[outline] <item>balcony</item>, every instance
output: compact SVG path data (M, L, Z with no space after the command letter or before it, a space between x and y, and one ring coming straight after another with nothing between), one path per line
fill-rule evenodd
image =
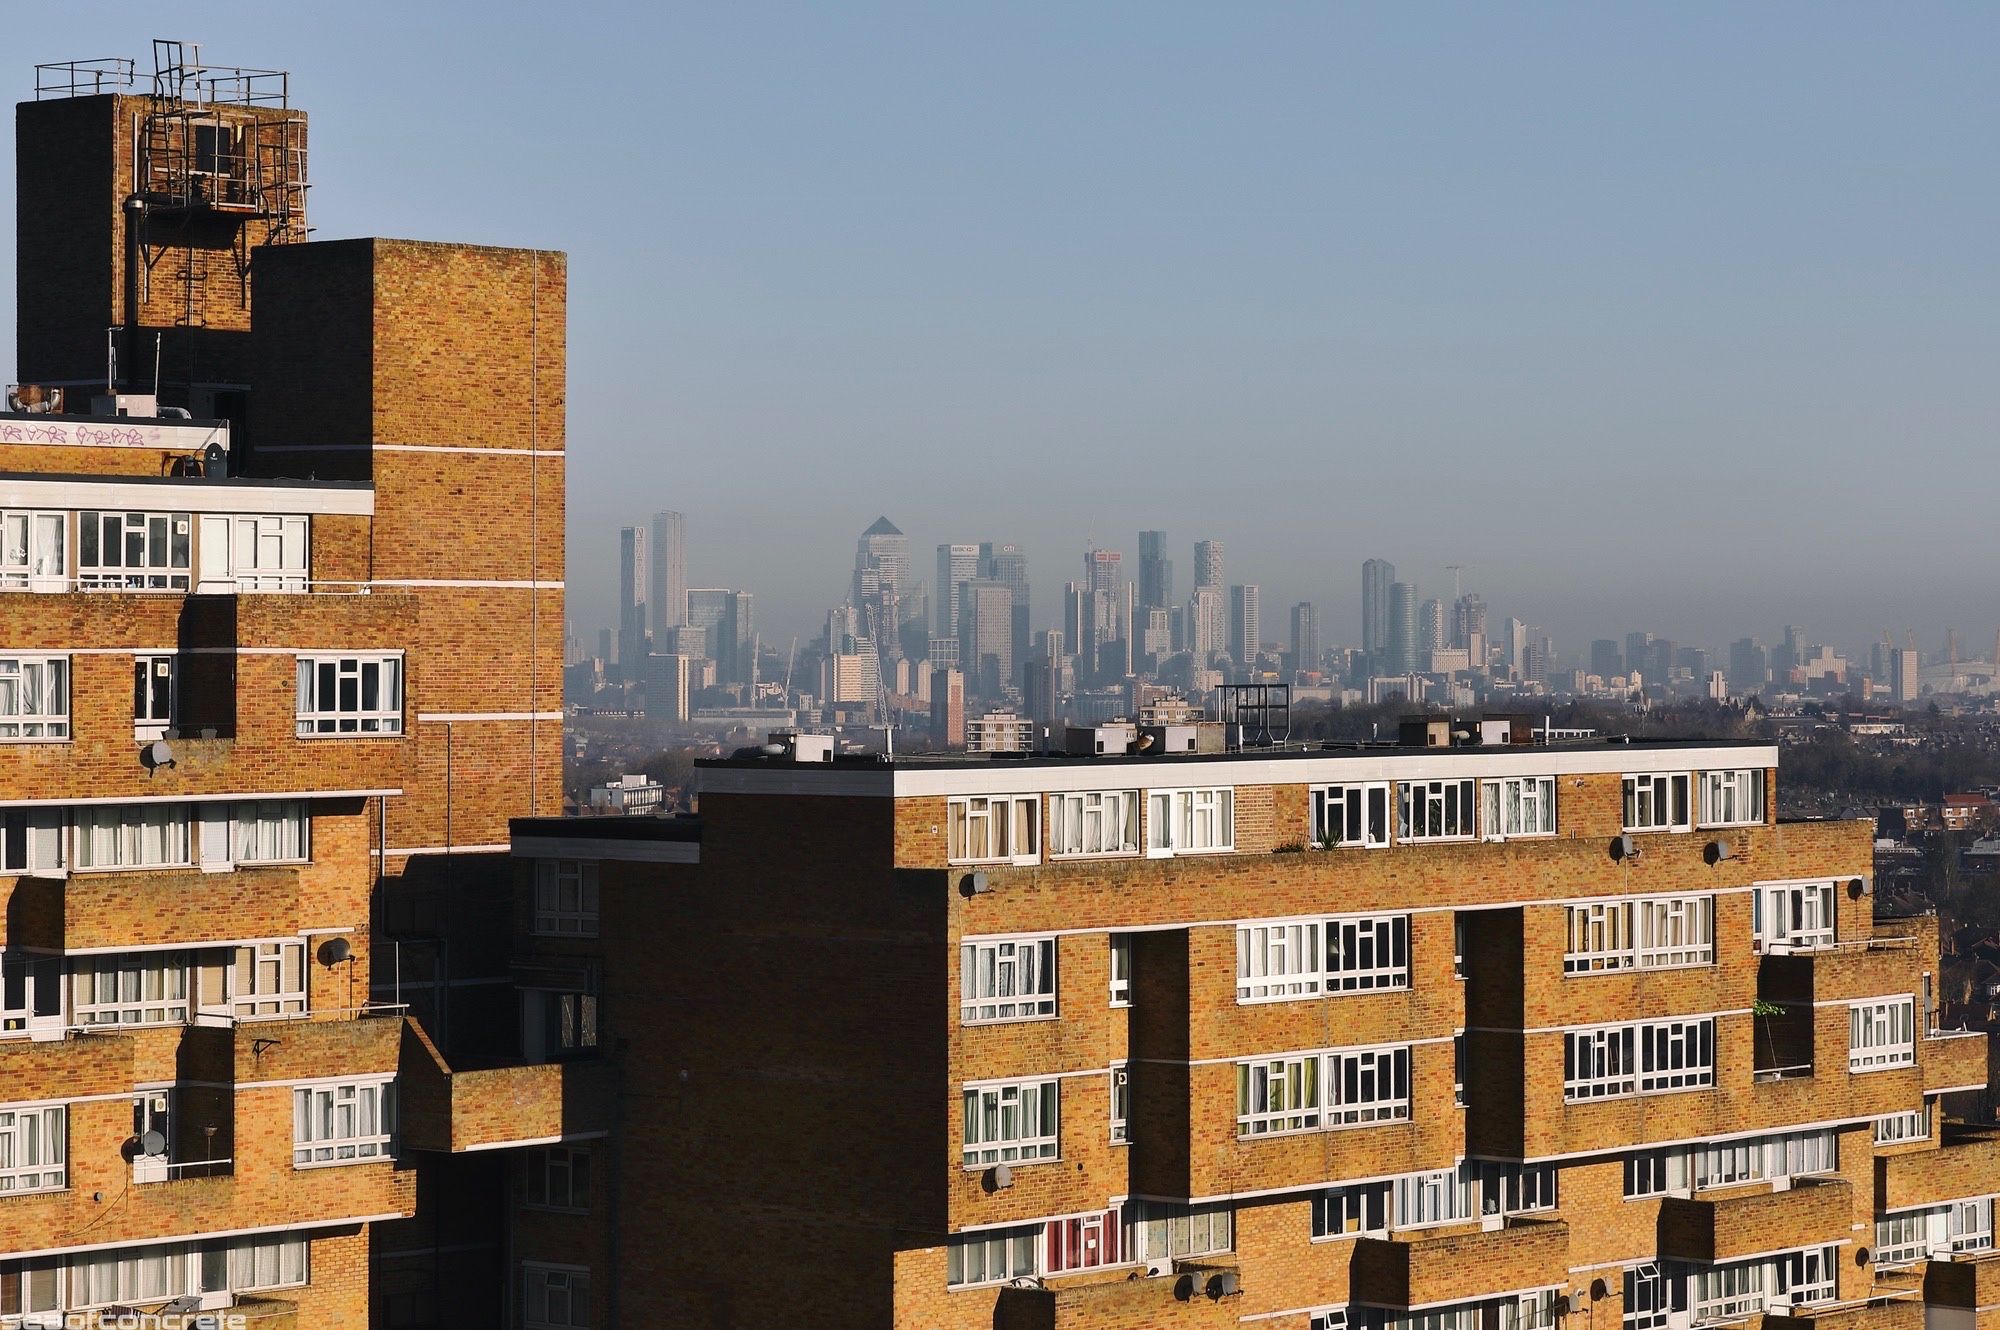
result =
M4 936L9 944L57 952L223 944L243 938L295 936L302 922L299 912L299 869L264 866L210 874L193 869L72 873L66 878L21 878L8 901Z
M1773 1233L1785 1234L1789 1245L1803 1245L1818 1237L1833 1242L1848 1234L1853 1208L1851 1183L1841 1178L1801 1178L1782 1191L1758 1185L1755 1190L1736 1189L1691 1197L1667 1197L1661 1204L1658 1221L1659 1254L1664 1257L1695 1262L1725 1262L1771 1249Z
M1939 1148L1879 1157L1875 1160L1876 1208L1879 1214L1993 1193L1995 1177L2000 1177L2000 1131L1985 1131L1946 1127Z
M1519 1218L1499 1228L1441 1236L1356 1240L1349 1263L1350 1299L1373 1306L1399 1309L1473 1300L1496 1292L1559 1283L1566 1277L1569 1261L1569 1227L1565 1221Z
M401 1121L404 1144L418 1150L452 1152L533 1145L602 1134L608 1129L616 1067L598 1059L453 1070L415 1022L407 1022L402 1036Z

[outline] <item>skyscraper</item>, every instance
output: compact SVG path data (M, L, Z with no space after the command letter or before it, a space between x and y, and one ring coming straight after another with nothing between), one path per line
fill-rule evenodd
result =
M1310 602L1298 602L1291 609L1291 631L1290 636L1292 668L1296 673L1317 670L1321 651L1315 606Z
M687 586L684 541L684 514L662 510L653 516L650 549L649 607L653 634L657 642L663 642L669 629L684 625L687 621Z
M1138 608L1143 611L1170 607L1173 601L1172 561L1165 557L1166 533L1159 531L1141 531L1139 535L1139 563Z
M1259 608L1260 588L1254 584L1240 584L1230 588L1230 653L1239 670L1246 672L1254 668L1258 657L1260 638Z
M1030 619L1030 589L1027 556L1019 545L984 542L979 547L978 577L1006 584L1012 593L1012 657L1016 675L1023 668L1029 653Z
M940 544L936 550L937 572L933 595L935 634L940 637L956 637L958 633L959 585L980 576L980 545L969 544Z
M1368 669L1373 673L1381 674L1389 663L1390 645L1390 589L1395 580L1394 565L1382 559L1371 558L1364 562L1362 572L1362 647L1369 661Z
M1404 675L1417 671L1420 652L1420 636L1418 590L1413 583L1395 582L1389 586L1386 647L1390 674Z
M1199 588L1214 588L1220 590L1224 587L1224 543L1216 540L1202 540L1194 545L1195 571L1195 585Z
M628 682L636 682L638 669L646 654L648 629L646 595L649 570L647 555L647 532L644 527L632 526L620 530L620 557L618 662Z

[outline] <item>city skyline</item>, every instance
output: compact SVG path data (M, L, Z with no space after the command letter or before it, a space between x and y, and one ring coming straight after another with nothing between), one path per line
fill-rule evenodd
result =
M454 5L259 12L192 2L175 17L221 63L290 63L296 94L324 112L312 149L317 236L454 234L490 244L561 245L572 255L571 581L579 623L610 623L617 530L666 507L689 516L689 583L753 588L770 634L808 633L841 582L827 562L879 511L904 521L917 549L990 531L1056 569L1093 536L1135 559L1138 529L1175 532L1179 585L1194 583L1182 537L1213 533L1273 607L1314 600L1330 635L1354 619L1349 566L1397 550L1418 584L1441 596L1450 561L1563 642L1634 626L1721 643L1793 618L1856 648L1887 624L1929 641L1996 616L1989 574L1963 547L1982 519L1975 490L1950 478L1984 453L2000 414L1984 385L1997 352L1993 87L1980 58L2000 38L2000 12L1809 8L1273 10L1218 17L1198 7L881 16L863 6L789 14L633 6L521 12L507 26L457 22ZM21 64L143 42L147 29L75 6L43 13L16 49ZM490 78L529 48L588 97L495 100ZM562 156L567 187L525 188L510 165L523 155ZM1700 566L1755 570L1682 584L1650 572L1674 548ZM607 51L645 52L653 64L606 78ZM436 151L385 153L421 123Z

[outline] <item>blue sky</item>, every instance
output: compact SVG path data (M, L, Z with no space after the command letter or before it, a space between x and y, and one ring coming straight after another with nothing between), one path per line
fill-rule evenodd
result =
M156 6L79 3L47 8L9 42L17 91L37 60L145 51L152 35L201 39L211 62L287 66L314 125L312 217L322 239L370 233L563 248L571 255L571 606L585 630L610 614L617 526L667 506L689 513L691 580L754 590L768 640L807 632L842 591L856 533L884 511L927 553L940 540L1014 539L1029 548L1039 623L1052 618L1088 537L1135 555L1138 528L1167 529L1185 589L1195 538L1224 539L1231 580L1259 581L1274 625L1292 599L1315 599L1330 643L1357 635L1360 560L1384 555L1433 595L1457 562L1499 613L1545 625L1569 650L1634 627L1711 644L1795 622L1843 646L1908 626L1933 650L1949 625L1982 650L2000 617L1989 517L1999 344L1994 52L2000 9L1969 5L712 5L376 4L176 7L170 32Z

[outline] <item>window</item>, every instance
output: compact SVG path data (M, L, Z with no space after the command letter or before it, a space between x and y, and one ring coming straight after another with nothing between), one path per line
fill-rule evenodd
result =
M1742 1318L1763 1309L1765 1301L1765 1266L1758 1261L1696 1269L1694 1318L1698 1323Z
M1130 1143L1131 1089L1129 1067L1125 1062L1115 1062L1109 1068L1109 1120L1110 1140L1115 1143Z
M1132 948L1132 935L1128 933L1111 933L1109 937L1109 1005L1114 1008L1131 1006Z
M1049 806L1049 854L1053 858L1138 854L1140 846L1139 794L1138 790L1052 794Z
M1669 1309L1667 1285L1659 1263L1650 1263L1624 1271L1624 1330L1662 1330L1667 1325Z
M1125 1242L1128 1260L1138 1262L1206 1256L1231 1251L1233 1244L1233 1210L1227 1203L1187 1204L1148 1201L1127 1203L1124 1212L1126 1225Z
M78 582L81 587L129 590L188 590L190 585L191 519L188 513L86 511L78 513Z
M1581 903L1567 906L1567 938L1563 969L1570 974L1598 973L1635 968L1669 968L1714 964L1714 902L1708 895Z
M530 1208L585 1214L590 1208L590 1153L586 1148L557 1146L531 1149L524 1153L525 1204Z
M1322 960L1320 950L1320 924L1316 921L1263 923L1239 926L1237 933L1237 1000L1245 1002L1320 995L1322 988Z
M142 740L155 740L163 737L174 724L174 707L178 671L176 655L170 654L139 654L134 656L134 726L137 737Z
M240 1020L302 1015L307 1009L304 942L279 941L255 943L234 948L229 983L232 1014Z
M1897 1144L1928 1139L1930 1135L1930 1106L1927 1102L1923 1109L1886 1115L1875 1119L1874 1140L1876 1144Z
M1240 1137L1314 1130L1320 1126L1319 1055L1303 1055L1238 1063L1238 1125Z
M524 1288L523 1317L526 1330L581 1330L590 1326L590 1273L585 1267L523 1262Z
M296 1088L294 1094L294 1167L356 1163L393 1157L394 1111L394 1081L354 1082Z
M1923 1259L1930 1253L1929 1212L1914 1211L1882 1217L1875 1222L1876 1266L1883 1267L1906 1264Z
M1381 847L1390 844L1389 789L1387 782L1316 787L1312 792L1312 832L1315 843L1324 849L1345 846Z
M991 797L978 796L951 799L948 806L949 860L955 863L1005 862L1034 863L1039 859L1038 820L1040 800L1034 795Z
M1056 941L1051 937L963 943L961 947L961 1018L964 1023L1004 1022L1052 1016L1056 1015Z
M1705 827L1752 825L1764 822L1766 771L1761 768L1703 771L1700 786L1700 822Z
M65 513L0 510L0 590L64 590L67 578L65 540L67 517Z
M86 807L76 813L76 859L79 869L172 867L191 866L189 808L181 803Z
M297 800L259 800L236 803L233 808L234 856L238 864L305 863L309 857L309 833L310 821L305 802Z
M263 515L213 519L205 518L202 533L205 551L212 532L220 537L226 531L230 544L228 563L236 590L245 592L302 591L308 586L307 517L300 515ZM204 569L210 565L204 552Z
M1691 825L1689 813L1689 775L1685 773L1626 775L1623 781L1623 826L1626 831L1687 830Z
M1159 858L1176 854L1227 851L1234 848L1233 790L1227 788L1150 791L1148 807L1148 854Z
M1882 1068L1913 1065L1914 1061L1914 999L1909 995L1859 1001L1850 1005L1850 1071L1866 1071Z
M65 656L34 656L0 655L0 741L45 741L69 738L69 659Z
M1714 1023L1713 1018L1660 1023L1641 1027L1641 1062L1639 1087L1642 1093L1704 1087L1714 1084Z
M1393 1188L1394 1207L1392 1222L1396 1228L1420 1227L1464 1221L1476 1217L1476 1205L1471 1172L1456 1169L1445 1169L1409 1175L1396 1179Z
M399 655L373 656L299 656L297 662L297 734L301 737L324 735L400 734L403 730L402 659Z
M1839 1248L1828 1246L1789 1253L1777 1258L1778 1290L1794 1307L1833 1301L1837 1296L1837 1270L1835 1262Z
M595 860L539 859L535 866L535 890L532 933L542 936L596 937L599 933L599 903L598 864Z
M1565 1037L1565 1099L1573 1102L1624 1095L1706 1087L1713 1084L1713 1018L1607 1027L1568 1032Z
M1312 1202L1312 1234L1315 1240L1367 1235L1382 1236L1387 1234L1391 1187L1388 1181L1331 1188L1316 1195Z
M1475 781L1471 779L1398 782L1399 795L1397 837L1401 841L1469 839L1474 835L1475 799Z
M1634 903L1638 919L1638 963L1641 968L1671 968L1714 963L1713 897L1704 895L1645 899Z
M1408 1120L1410 1115L1409 1050L1407 1046L1388 1048L1332 1052L1327 1055L1326 1082L1328 1091L1326 1117L1329 1125L1357 1125Z
M1623 1172L1623 1194L1626 1199L1639 1199L1664 1195L1685 1190L1687 1186L1687 1156L1680 1150L1652 1150L1625 1157Z
M966 1287L1003 1282L1037 1273L1041 1226L1029 1226L953 1236L947 1245L947 1286Z
M1483 807L1482 833L1489 838L1520 836L1551 835L1556 832L1555 809L1555 780L1553 776L1528 776L1488 780L1482 783Z
M1497 1200L1499 1212L1506 1215L1550 1211L1558 1207L1558 1170L1553 1166L1532 1167L1523 1165L1509 1165L1501 1168L1489 1178L1492 1189L1488 1194L1490 1211L1492 1201Z
M1052 1220L1044 1225L1042 1273L1052 1275L1121 1264L1122 1228L1119 1212L1114 1209L1084 1215Z
M157 1025L186 1023L189 1013L186 957L181 953L149 953L140 955L78 958L74 972L74 1015L78 1025Z
M1993 1198L1955 1201L1950 1205L1948 1226L1951 1248L1954 1252L1991 1249L1993 1245Z
M1408 915L1337 918L1326 922L1327 991L1336 993L1408 988L1409 982L1408 959Z
M1801 951L1831 946L1835 940L1835 884L1831 881L1811 883L1759 884L1753 891L1753 931L1757 950L1769 952Z
M17 809L0 810L0 872L12 874L45 872L58 874L64 869L65 827L62 811L55 809Z
M1564 967L1566 973L1590 973L1628 969L1635 961L1631 932L1632 901L1586 903L1567 906L1567 939Z
M1059 1157L1058 1117L1059 1082L1051 1079L965 1088L963 1092L963 1164L969 1168L999 1163L1030 1163Z
M66 1107L60 1105L35 1108L0 1107L0 1194L62 1189L66 1184Z

